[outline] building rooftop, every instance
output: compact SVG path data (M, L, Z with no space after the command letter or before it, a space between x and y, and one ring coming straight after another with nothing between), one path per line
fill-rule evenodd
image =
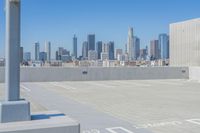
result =
M98 81L76 82L52 82L30 83L21 83L21 94L23 98L25 98L31 102L31 106L32 112L51 110L57 110L64 113L77 120L80 121L83 133L199 133L200 129L200 83L196 81L184 80L141 80L133 81L123 80L121 81ZM3 91L4 85L0 84L1 99L3 99ZM193 119L198 119L195 123Z
M195 21L200 21L200 18L192 18L194 19L189 19L177 22L171 23L170 25L178 24L182 24Z

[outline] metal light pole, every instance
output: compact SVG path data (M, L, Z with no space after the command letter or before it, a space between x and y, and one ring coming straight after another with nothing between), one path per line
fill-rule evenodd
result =
M0 103L0 123L14 122L17 121L25 121L30 120L30 103L24 100L20 100L20 47L20 4L21 6L20 0L5 0L5 4L6 22L6 34L5 43L6 47L5 51L6 55L5 80L5 87L6 91L5 96L5 101Z

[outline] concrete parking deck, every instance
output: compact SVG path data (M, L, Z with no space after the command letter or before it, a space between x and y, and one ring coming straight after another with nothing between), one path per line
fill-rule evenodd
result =
M199 133L200 129L200 84L198 81L180 80L148 80L130 81L127 80L123 81L98 81L76 82L52 82L30 83L21 83L21 95L32 102L32 111L58 110L81 122L82 130L83 133ZM3 84L0 84L1 92L1 96L3 93Z

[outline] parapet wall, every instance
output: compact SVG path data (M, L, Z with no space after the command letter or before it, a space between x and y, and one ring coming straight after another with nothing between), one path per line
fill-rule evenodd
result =
M189 79L192 80L196 80L200 81L200 67L189 67Z
M87 81L108 80L141 80L162 79L188 79L189 77L189 68L187 67L129 67L123 68L125 67L104 68L100 67L100 68L95 67L95 68L90 67L90 68L62 68L55 67L57 68L51 67L47 68L43 67L39 68L28 67L26 68L21 68L21 81L24 82L46 82L73 81ZM4 68L0 68L0 82L4 82Z

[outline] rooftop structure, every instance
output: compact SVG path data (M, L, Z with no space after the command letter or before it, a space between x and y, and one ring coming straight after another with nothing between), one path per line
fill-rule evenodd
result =
M173 66L200 66L200 35L199 37L200 31L200 19L198 18L199 19L194 19L182 22L181 22L170 24L170 65Z

